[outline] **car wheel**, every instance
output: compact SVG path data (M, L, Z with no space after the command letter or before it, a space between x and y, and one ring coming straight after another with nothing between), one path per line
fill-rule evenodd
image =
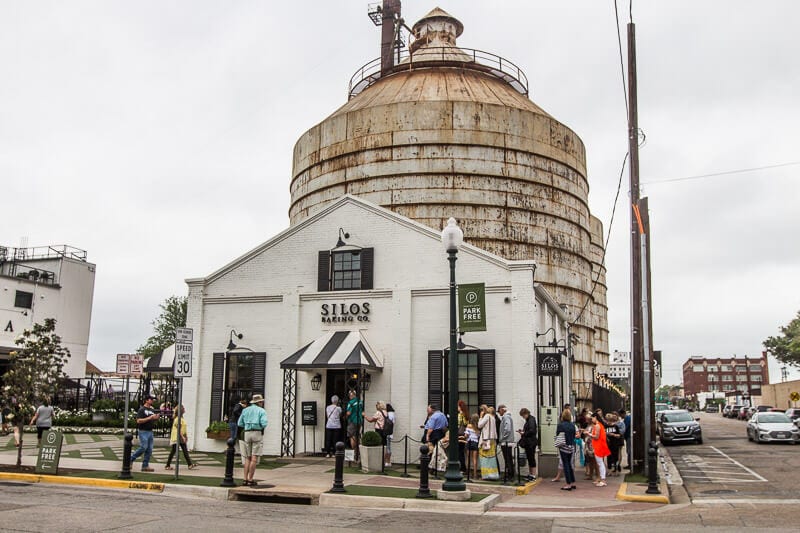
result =
M753 440L753 439L749 431L747 433L748 441L752 442Z
M703 440L702 438L698 438L697 440L696 438L696 441L698 445L702 445L703 444Z

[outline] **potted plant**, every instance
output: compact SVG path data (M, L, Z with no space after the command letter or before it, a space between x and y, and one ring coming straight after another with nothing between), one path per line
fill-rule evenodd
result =
M362 471L365 472L381 472L383 468L383 443L382 438L376 431L366 431L362 437L359 449Z
M206 428L207 438L211 439L222 440L227 440L230 436L230 429L228 423L223 421L214 421Z

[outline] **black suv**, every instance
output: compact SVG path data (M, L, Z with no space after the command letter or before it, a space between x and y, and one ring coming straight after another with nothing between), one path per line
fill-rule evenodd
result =
M698 419L695 419L692 414L686 411L679 411L671 412L669 411L662 414L658 427L658 432L662 443L666 444L674 442L690 441L694 441L698 444L703 444L702 431Z

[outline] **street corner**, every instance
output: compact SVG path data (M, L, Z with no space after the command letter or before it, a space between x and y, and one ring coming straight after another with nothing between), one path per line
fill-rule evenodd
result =
M67 485L71 485L88 486L100 488L127 489L139 490L153 492L164 492L165 483L161 483L134 481L101 479L76 477L69 477L53 475L10 473L0 473L0 480L16 481L28 483L47 483Z
M648 503L664 504L666 505L670 504L669 489L666 483L662 480L659 484L658 490L661 492L657 494L647 494L648 485L643 483L634 483L622 482L616 494L616 499L622 501Z
M542 478L539 478L534 481L528 481L523 485L516 487L516 495L519 496L530 494L531 490L542 482Z

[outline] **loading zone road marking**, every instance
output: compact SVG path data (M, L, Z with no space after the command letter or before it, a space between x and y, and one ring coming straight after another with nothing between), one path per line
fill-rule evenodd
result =
M725 459L723 460L716 457L705 457L697 455L688 455L682 458L685 465L684 471L687 473L681 473L681 477L684 479L702 480L711 483L719 482L722 483L750 483L767 482L768 480L764 478L749 468L743 465L720 450L713 446L708 447L713 450ZM743 479L738 477L737 474L741 474L742 470L756 479ZM696 473L701 475L691 475ZM719 474L715 476L709 474Z

